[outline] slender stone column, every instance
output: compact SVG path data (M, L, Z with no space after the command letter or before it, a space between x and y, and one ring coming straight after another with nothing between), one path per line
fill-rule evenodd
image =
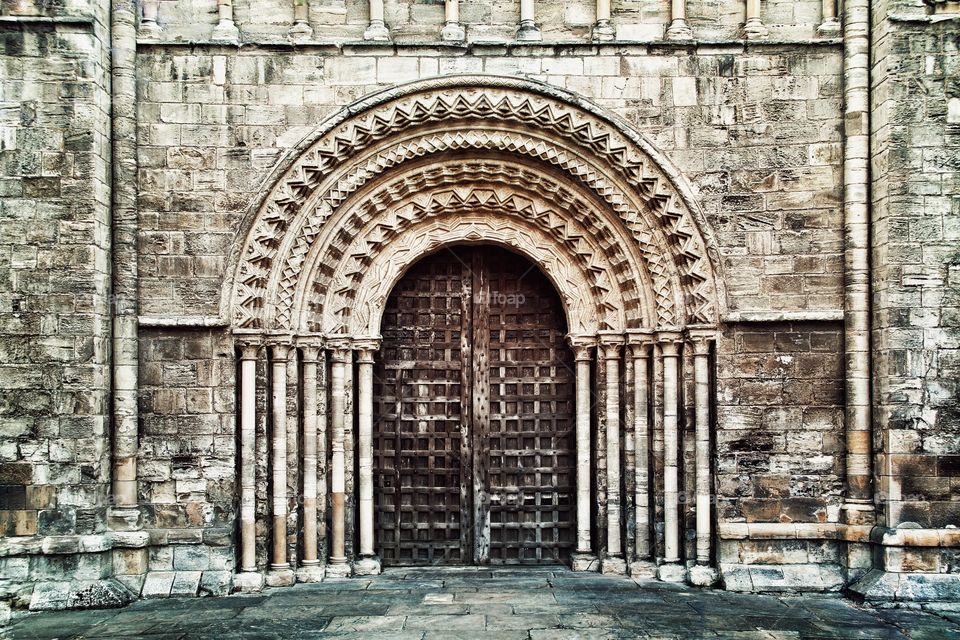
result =
M272 360L272 453L271 457L272 477L273 542L270 567L271 571L267 577L267 585L278 586L293 583L294 576L287 558L287 389L287 367L290 356L296 353L286 342L270 345Z
M593 29L592 36L594 40L612 40L615 36L615 30L611 22L611 0L597 0L596 9L597 20Z
M746 0L746 21L743 30L744 37L749 40L766 38L768 34L768 30L762 22L761 17L761 0Z
M678 469L679 436L678 413L678 377L680 333L673 331L662 331L657 335L661 350L664 382L663 387L664 471L664 517L665 521L664 546L664 564L658 569L658 578L667 581L682 581L685 577L685 570L679 565L680 535Z
M540 30L535 24L534 9L534 0L520 0L520 21L516 37L520 41L540 41L542 38Z
M217 0L219 22L214 28L212 35L212 40L235 42L239 41L239 31L234 21L232 0Z
M841 27L837 13L837 0L823 0L822 5L822 21L816 30L819 37L840 37Z
M671 23L666 33L667 40L688 40L693 39L693 33L686 20L686 0L672 0L671 9Z
M691 329L689 333L693 348L695 399L695 435L696 519L696 566L690 569L690 581L699 586L707 586L714 583L717 577L716 573L711 567L711 545L712 541L711 520L712 511L711 500L712 487L710 434L711 430L710 362L711 345L714 339L714 329Z
M620 354L624 340L621 334L606 334L600 336L600 354L605 372L606 395L605 399L607 472L607 556L602 560L601 571L605 574L624 574L627 567L623 558L621 538L621 487L620 442Z
M370 0L369 5L369 10L370 22L363 36L365 40L382 41L389 41L390 35L384 20L384 7L383 0Z
M576 415L576 478L577 538L576 552L571 555L571 568L576 571L595 571L600 567L597 558L592 550L591 541L591 384L590 376L592 356L591 351L597 341L591 336L569 335L568 340L574 353L576 385L575 405Z
M302 41L312 39L313 31L309 24L309 4L308 0L293 0L294 4L294 22L288 33L292 37L294 41Z
M240 476L241 562L241 572L256 572L255 546L256 542L255 519L255 428L256 380L256 362L259 345L255 343L241 344L240 419Z
M137 36L142 39L158 39L162 33L158 23L158 18L159 0L145 0L142 4L142 11L140 23Z
M635 547L636 561L631 563L630 572L633 577L655 577L655 569L651 561L650 517L650 501L649 484L650 466L649 383L649 355L652 338L648 331L632 330L627 335L629 354L633 362L633 380L635 476Z
M319 404L317 391L318 373L318 365L320 361L321 343L318 339L302 340L303 366L303 416L302 420L303 466L303 557L297 573L297 580L303 582L319 582L323 577L323 569L320 565L317 540L318 511L317 506L318 430L318 410Z
M446 0L445 5L445 25L441 32L441 39L445 41L452 41L457 42L465 40L465 28L460 24L459 15L459 0Z
M359 463L358 467L360 536L360 558L354 565L354 575L375 575L380 573L380 560L375 554L374 525L373 470L373 378L374 354L379 350L380 342L379 338L365 338L354 340L354 347L357 351L359 368L358 375L358 449Z
M352 366L352 352L349 346L349 340L339 338L330 342L332 358L331 377L331 426L332 430L331 453L331 476L332 522L330 556L327 575L349 575L351 570L346 562L345 547L345 457L344 448L345 426L345 390L346 367Z

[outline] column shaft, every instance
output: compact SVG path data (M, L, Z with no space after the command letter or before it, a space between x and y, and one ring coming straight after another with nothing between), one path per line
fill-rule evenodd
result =
M331 458L332 529L331 535L330 564L346 564L344 530L345 512L344 508L345 492L345 457L344 453L345 409L345 368L351 361L350 349L340 347L333 350L333 362L331 370L331 425L332 429Z
M607 436L606 443L607 465L607 555L617 557L622 554L620 512L621 493L620 448L620 428L619 375L620 344L603 344L603 353L606 376L606 404L605 408Z
M678 453L679 443L678 420L678 350L675 338L661 338L664 383L663 388L664 461L664 513L665 523L664 562L669 563L679 562L679 548L680 544L679 527Z
M384 5L383 0L370 0L369 5L369 24L364 34L364 39L369 40L384 41L389 39L389 32L385 25L384 14Z
M696 517L696 559L698 564L709 564L711 557L711 502L710 421L709 341L700 338L694 340L695 428Z
M303 532L304 544L302 564L307 566L318 564L317 527L318 516L317 509L317 446L318 442L317 433L318 404L317 393L317 368L319 348L311 345L303 348L303 450Z
M635 483L635 534L637 558L642 560L649 559L651 551L650 537L649 482L649 397L648 344L630 344L634 365L633 389L634 393Z
M359 351L358 402L357 412L358 416L359 493L360 543L360 555L369 557L374 555L374 515L373 492L373 456L372 433L373 395L373 349L364 348Z
M591 455L591 432L590 343L572 343L575 355L576 369L576 395L575 399L576 419L576 448L577 552L588 555L591 551Z
M271 568L276 569L288 568L286 548L287 487L286 477L287 469L286 437L287 421L286 401L287 364L290 348L286 345L279 344L271 347L273 359L272 365L272 472L273 550Z
M241 419L240 432L240 485L241 555L240 564L241 571L251 572L256 570L255 548L256 544L255 505L255 472L256 462L255 455L256 361L258 346L250 344L241 346L240 415Z

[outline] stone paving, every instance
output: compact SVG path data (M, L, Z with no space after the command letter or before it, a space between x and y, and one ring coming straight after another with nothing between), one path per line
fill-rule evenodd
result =
M334 580L266 591L262 594L212 598L141 600L123 609L29 614L15 621L2 637L18 639L117 638L183 639L190 638L261 638L265 639L342 638L407 639L456 638L551 640L609 638L727 638L744 640L809 639L960 639L960 607L935 614L927 611L865 608L836 596L782 596L752 595L580 573L554 568L509 569L459 568L455 569L393 569L376 578Z

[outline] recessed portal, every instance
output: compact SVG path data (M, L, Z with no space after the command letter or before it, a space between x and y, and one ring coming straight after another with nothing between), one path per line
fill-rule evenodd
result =
M416 263L396 285L387 302L382 325L383 342L375 377L374 467L377 552L385 565L434 564L532 564L565 562L575 543L574 373L572 355L565 341L567 330L562 303L548 278L528 260L502 249L484 246L447 248Z

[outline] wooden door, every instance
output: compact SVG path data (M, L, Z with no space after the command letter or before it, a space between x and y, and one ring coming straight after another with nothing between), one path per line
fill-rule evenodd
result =
M507 251L482 246L447 249L416 264L396 286L388 301L382 325L383 345L376 367L374 444L377 548L384 564L551 563L565 561L575 542L573 361L564 339L566 327L560 300L546 277L528 261Z

